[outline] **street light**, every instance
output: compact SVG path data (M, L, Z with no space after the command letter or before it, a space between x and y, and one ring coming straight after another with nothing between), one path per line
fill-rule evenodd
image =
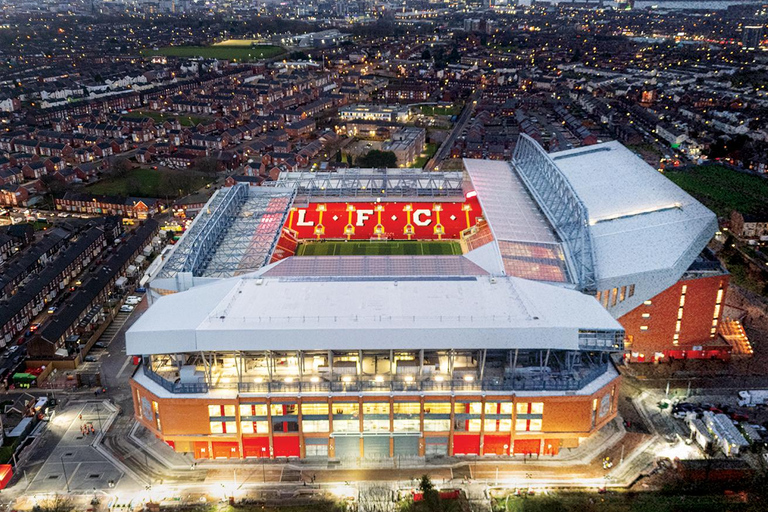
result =
M262 468L263 478L263 482L266 483L265 464L266 450L265 446L261 448L262 454Z

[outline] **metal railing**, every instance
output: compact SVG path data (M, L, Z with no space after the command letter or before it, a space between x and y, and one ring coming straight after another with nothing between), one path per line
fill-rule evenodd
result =
M443 381L426 380L410 382L398 381L387 381L379 382L355 379L349 382L305 382L297 381L289 383L281 382L251 382L229 383L210 387L205 383L185 383L171 382L150 369L146 365L142 365L144 374L165 389L175 394L206 393L211 389L236 389L241 393L269 394L274 393L296 394L300 393L357 392L380 392L384 393L414 391L476 392L481 391L575 391L584 387L608 371L609 363L595 365L579 374L567 373L552 373L544 377L519 376L502 378L493 378L469 382L462 379L447 379Z

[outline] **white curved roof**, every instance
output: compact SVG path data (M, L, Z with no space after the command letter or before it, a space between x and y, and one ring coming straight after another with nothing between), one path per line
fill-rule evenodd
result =
M257 273L195 287L185 292L160 297L136 322L126 334L127 354L143 354L223 350L317 350L400 349L417 346L424 349L543 348L578 350L580 330L621 331L621 326L592 297L564 288L517 278L492 278L488 276L457 276L400 278L370 277L319 278L315 277L262 277Z
M716 215L621 144L614 142L553 153L549 156L567 178L587 208L596 264L596 276L598 280L607 280L637 273L654 271L674 267L680 258L688 254L686 268L713 237L717 229Z

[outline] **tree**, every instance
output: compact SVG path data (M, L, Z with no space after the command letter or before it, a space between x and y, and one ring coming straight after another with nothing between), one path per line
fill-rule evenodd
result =
M438 492L435 488L428 475L424 474L421 478L419 485L419 488L422 494L424 507L428 512L440 512L442 509L440 501L440 496Z
M132 196L138 196L142 195L143 188L141 181L138 177L134 176L129 176L126 181L126 185L125 187L127 195Z
M431 54L429 49L425 49L422 51L421 58L423 60L430 60L431 58Z
M128 159L123 157L119 157L112 160L110 165L110 169L113 174L118 177L125 177L131 169L132 167Z
M371 150L363 156L358 158L357 161L358 166L366 168L380 168L397 167L397 158L394 152L390 151Z
M55 495L40 502L35 508L40 512L68 512L74 509L74 505L71 499L65 495L55 494Z
M196 160L193 169L199 172L206 174L214 174L218 171L219 167L219 163L217 159L212 157L201 157Z

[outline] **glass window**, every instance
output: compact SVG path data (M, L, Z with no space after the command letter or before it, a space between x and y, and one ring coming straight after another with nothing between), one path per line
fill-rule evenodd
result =
M535 402L530 404L531 406L531 414L543 414L544 403L542 402Z
M431 432L441 432L450 430L450 419L424 419L424 431Z
M241 425L241 432L244 434L269 434L269 425L267 421L242 421L240 427Z
M233 405L224 405L224 416L227 416L234 417L236 413L235 412L235 406Z
M210 423L210 432L213 434L218 434L223 433L224 429L224 422L212 421Z
M302 428L303 432L307 433L322 432L330 432L329 420L302 420Z
M512 424L512 420L510 419L501 419L500 421L499 419L498 431L501 432L510 432L511 430Z
M267 416L267 404L240 404L240 416Z
M471 432L479 432L481 429L481 420L479 419L472 419L468 421L468 431Z
M457 402L454 408L455 413L460 414L481 414L482 408L482 402L461 403Z
M397 402L392 406L394 407L393 412L396 414L420 414L420 403L416 402Z
M529 430L532 431L541 431L542 429L542 420L540 419L533 419L531 420L530 421L530 426Z
M357 415L359 411L359 403L334 403L332 406L334 414L347 415Z
M484 409L485 410L485 414L497 414L498 408L498 402L486 402Z
M297 414L297 404L270 404L270 411L272 416L293 415Z
M517 414L528 414L529 410L529 405L530 404L522 402L524 403L517 403L516 406L516 410Z
M450 411L451 406L450 402L428 402L424 404L424 410L425 414L450 414L451 410Z
M329 411L329 407L327 403L303 403L301 406L301 411L303 415L327 415Z
M502 402L500 405L500 414L504 414L511 415L513 411L513 405L515 405L511 402Z
M393 422L394 432L418 432L420 429L420 419L394 419Z
M298 432L299 428L298 421L294 419L290 420L286 420L279 418L273 418L272 427L274 432Z
M495 432L497 429L497 420L493 419L489 419L491 420L486 420L484 421L484 425L483 427L485 432Z
M528 426L528 420L522 419L517 419L515 425L515 430L518 431L526 431Z
M364 415L373 414L389 414L390 410L390 404L387 402L372 402L368 403L363 403L363 411Z
M364 432L375 432L390 431L390 423L388 419L381 419L365 420L364 418L363 426Z
M221 406L219 405L209 405L208 408L209 417L219 417L223 415L221 410Z
M226 433L236 433L237 431L236 422L234 421L226 421L228 422L224 422L224 428Z
M333 431L338 433L353 432L359 432L359 422L356 418L352 420L333 420Z

